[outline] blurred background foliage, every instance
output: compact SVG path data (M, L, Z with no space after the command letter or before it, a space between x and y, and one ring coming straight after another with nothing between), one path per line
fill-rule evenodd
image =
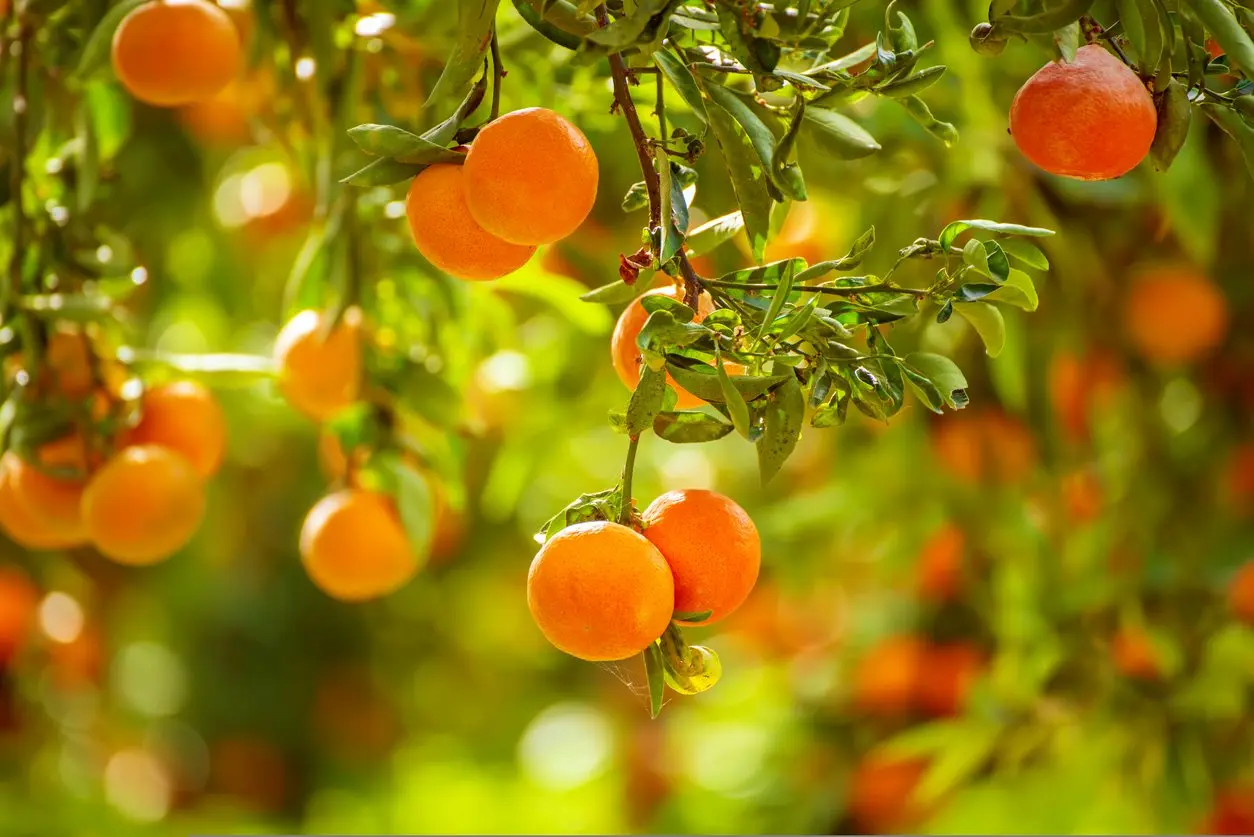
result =
M616 277L618 254L638 248L641 216L622 214L619 200L640 174L602 65L576 66L503 5L498 23L507 70L502 109L545 105L579 122L601 161L599 205L583 229L501 282L472 285L443 278L420 260L403 225L403 186L361 190L356 218L359 277L381 342L424 362L402 388L415 433L432 452L451 500L432 563L397 595L363 606L335 602L313 588L296 557L300 519L334 477L334 453L263 378L211 375L231 423L228 463L211 485L208 520L187 550L152 569L122 569L87 551L34 554L0 543L0 833L17 837L210 833L596 832L791 833L928 830L938 833L1182 833L1252 826L1249 798L1254 634L1232 616L1231 579L1254 554L1253 330L1254 190L1236 148L1203 119L1167 174L1143 167L1113 183L1073 183L1040 174L1009 143L1006 112L1016 90L1049 56L1034 45L1013 44L996 59L974 54L966 35L988 12L981 0L902 2L948 72L927 94L934 113L958 126L962 140L948 149L890 102L867 98L849 110L884 146L874 157L846 163L801 146L811 201L795 206L769 257L836 258L871 224L880 243L867 269L882 274L900 247L959 218L992 218L1054 229L1036 313L1007 312L1007 347L994 361L960 317L912 338L958 359L970 382L970 408L938 419L913 401L887 427L855 414L838 430L809 430L779 478L762 490L753 453L736 435L708 445L673 446L649 436L637 460L636 495L643 503L669 487L718 487L752 512L764 539L763 577L741 611L693 639L719 649L726 673L710 693L674 701L652 722L635 664L590 666L550 648L530 621L523 593L536 527L576 495L615 483L624 447L605 419L628 396L608 362L614 311L577 298ZM420 108L452 45L456 3L361 1L331 54L357 53L368 95L334 106L293 32L315 33L337 4L273 4L229 9L251 41L249 72L214 102L171 113L134 104L106 74L86 84L83 114L61 113L55 89L29 100L53 124L93 119L100 160L92 223L129 241L138 274L116 339L155 353L268 352L278 325L295 306L325 301L345 277L300 271L321 190L363 162L324 118L422 126ZM1171 341L1197 314L1172 301L1131 302L1146 271L1201 274L1221 287L1226 311L1218 346L1190 364L1155 364L1127 336L1137 328ZM701 161L695 222L735 208L714 151ZM850 51L875 38L884 4L857 2L845 41ZM744 241L714 250L698 268L714 274L750 263ZM59 148L44 141L31 154L50 203ZM1112 3L1097 2L1093 15L1113 20ZM671 119L695 130L675 99ZM82 2L86 21L106 3Z

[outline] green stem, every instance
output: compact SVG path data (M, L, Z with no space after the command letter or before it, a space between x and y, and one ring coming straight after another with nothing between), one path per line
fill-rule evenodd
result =
M14 135L14 154L11 166L11 192L14 210L13 248L10 263L10 296L14 302L22 295L23 263L26 250L24 239L26 224L23 195L27 148L28 114L29 107L28 90L31 32L29 24L21 23L18 35L9 48L16 53L17 73L12 103Z
M659 125L659 135L664 148L664 144L668 135L665 108L665 79L660 73L656 75L656 102L655 111Z
M493 82L491 106L489 121L496 119L500 113L500 102L503 79L507 73L503 66L499 45L499 39L494 25L492 29L490 44L490 49L493 71Z
M811 292L845 297L858 296L869 293L894 293L922 298L929 295L928 290L904 288L880 282L880 284L852 287L808 286L796 286L792 290L799 292ZM779 285L770 283L742 283L702 278L701 283L711 286L745 290L777 290Z
M630 526L633 507L632 496L632 486L635 463L639 442L639 435L629 436L629 445L622 477L622 487L623 495L620 507L619 522L625 526Z

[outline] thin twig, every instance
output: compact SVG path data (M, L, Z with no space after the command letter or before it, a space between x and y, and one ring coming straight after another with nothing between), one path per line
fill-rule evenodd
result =
M838 296L857 296L869 293L892 293L922 298L929 295L929 291L920 289L904 288L884 283L879 284L849 287L817 286L794 286L791 291L802 292L812 292ZM745 290L777 290L779 285L771 283L745 283L708 279L701 279L703 283L710 286Z
M630 526L633 506L632 499L632 486L635 462L639 441L639 435L631 435L629 439L629 446L622 476L622 490L623 494L620 508L619 521L624 526Z
M492 30L490 48L493 70L493 84L490 117L489 121L496 119L500 113L500 102L502 86L502 81L508 73L504 68L500 52L498 35L494 24Z

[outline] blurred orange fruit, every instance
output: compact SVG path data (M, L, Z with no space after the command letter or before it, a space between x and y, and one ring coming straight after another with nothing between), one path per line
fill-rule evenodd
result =
M406 210L412 237L420 253L437 268L454 277L470 281L493 280L514 272L528 262L536 250L535 246L510 243L488 232L472 217L468 208L465 187L465 165L439 164L427 167L415 177L408 192Z
M252 138L251 120L261 112L274 92L273 77L267 72L259 70L236 78L211 98L182 107L179 111L179 119L190 134L208 145L237 146L250 142Z
M210 750L210 784L215 791L229 795L249 809L256 811L274 811L283 807L288 795L288 761L274 744L259 737L244 735L215 742Z
M274 356L278 371L278 387L291 405L314 420L323 421L331 418L356 400L361 387L362 363L360 340L360 313L350 308L328 334L324 334L326 323L324 315L317 310L306 310L297 314L281 330L274 344Z
M543 634L555 647L575 657L591 661L623 660L641 652L664 633L670 623L675 603L675 587L671 570L659 550L639 533L618 524L601 520L571 525L547 540L535 557L528 573L527 596L530 613Z
M688 489L670 491L656 498L642 513L645 538L657 548L670 568L674 579L674 611L686 613L712 612L708 619L682 624L711 624L725 618L742 604L754 587L760 570L761 544L757 529L747 512L727 496L707 490Z
M124 17L112 39L111 58L115 74L124 87L137 99L153 106L172 107L209 99L222 90L237 74L242 64L242 51L239 32L226 12L206 0L152 0L135 8Z
M0 566L0 670L13 659L24 645L33 626L39 601L39 593L29 576L17 566Z
M1254 513L1254 444L1243 444L1233 449L1223 464L1223 484L1224 498L1233 511L1242 515Z
M91 349L87 336L79 332L59 330L49 335L43 357L45 371L49 376L54 391L70 399L81 399L90 393L95 385L92 367Z
M1248 624L1254 625L1254 561L1250 561L1239 568L1232 581L1228 591L1228 599L1230 608L1235 617Z
M348 488L331 494L318 501L306 516L300 533L300 553L304 567L314 584L331 597L350 602L364 601L393 593L412 579L419 569L419 564L392 498L385 494L358 488Z
M1064 475L1061 481L1061 497L1067 520L1076 525L1090 523L1100 518L1105 506L1105 495L1100 481L1095 473L1089 469L1080 469Z
M859 828L870 834L904 834L915 830L928 816L927 809L911 799L928 768L928 763L921 759L905 759L872 753L860 761L851 778L848 793L848 812Z
M1115 666L1124 676L1135 679L1154 680L1161 676L1159 653L1147 634L1141 629L1126 627L1121 629L1112 637L1111 652Z
M913 636L897 636L885 640L876 645L862 658L855 671L853 683L853 699L856 706L865 713L881 716L898 716L907 714L914 707L927 647L922 640Z
M1048 388L1050 400L1055 416L1067 437L1073 441L1085 441L1089 434L1091 421L1097 410L1106 408L1124 382L1124 373L1117 358L1104 350L1090 350L1081 355L1069 350L1060 350L1052 357L1048 371Z
M465 199L471 215L487 233L514 244L531 246L551 244L575 232L588 216L596 200L599 175L597 156L581 130L551 109L532 107L505 114L483 127L474 140L464 162Z
M42 551L63 549L87 543L86 533L80 525L64 529L45 522L31 513L14 490L11 472L13 462L20 462L15 454L11 452L0 458L0 528L16 544L30 550Z
M1230 321L1228 303L1221 289L1207 277L1192 267L1180 265L1156 265L1140 272L1126 287L1123 314L1124 331L1135 352L1146 361L1160 366L1173 366L1193 363L1216 349L1226 338Z
M925 543L917 561L916 582L919 594L925 600L937 602L953 599L959 594L963 583L963 566L966 549L966 538L962 530L952 523L945 523L930 535Z
M982 651L971 643L960 642L930 646L925 652L922 665L924 673L919 680L918 704L924 712L934 717L948 717L960 715L965 711L973 685L985 669L985 658Z
M1247 835L1254 834L1254 785L1226 787L1217 793L1205 822L1196 833L1206 835Z
M344 758L368 762L384 757L399 739L402 731L397 710L387 693L374 683L368 670L355 667L338 667L327 672L319 679L313 702L313 720L315 727L332 751Z
M120 563L130 565L148 565L164 560L185 546L197 531L205 513L206 500L202 482L191 462L179 453L159 445L148 444L124 448L94 474L82 495L82 514L87 533L102 554Z
M97 627L89 623L68 643L53 642L47 645L52 678L58 687L68 690L79 689L88 686L99 686L104 676L106 655L102 638Z
M76 433L43 445L37 450L35 462L30 462L11 452L5 454L4 458L13 496L31 518L70 542L80 541L85 534L83 518L80 506L88 473L88 454L83 438Z
M1158 125L1155 103L1143 81L1130 69L1101 45L1094 44L1081 47L1071 62L1051 61L1032 76L1019 90L1010 108L1010 131L1017 147L1030 161L1051 174L1083 180L1110 180L1128 173L1147 156Z
M937 457L946 468L961 480L968 482L1021 483L1030 476L1036 465L1036 443L1029 428L1021 420L1000 411L967 409L960 412L947 414L934 422L932 430L932 446Z
M226 448L226 426L224 413L212 392L198 382L186 380L162 385L146 391L142 396L140 423L125 437L128 445L158 445L184 455L201 478L208 478L219 470Z

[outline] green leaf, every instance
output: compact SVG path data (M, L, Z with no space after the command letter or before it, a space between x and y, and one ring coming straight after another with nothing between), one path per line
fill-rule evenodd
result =
M936 753L912 797L923 805L930 805L975 775L993 754L1001 733L1000 725L980 721L967 723L963 735L952 742L950 746Z
M750 105L743 98L723 85L704 79L703 87L712 102L728 113L739 125L744 134L749 140L761 165L769 175L775 171L774 155L776 144L776 133Z
M1005 283L986 297L987 301L1003 303L1031 312L1037 310L1039 299L1035 286L1030 276L1024 272L1017 269L1012 269Z
M932 353L916 352L906 356L903 361L903 368L909 380L911 372L915 373L932 384L940 395L944 403L954 409L960 409L966 406L968 399L966 392L968 384L960 368L948 357Z
M702 443L711 442L722 438L734 430L734 426L720 420L704 412L660 412L653 421L653 430L658 437L673 443Z
M130 98L115 85L102 82L91 82L84 87L84 99L91 120L100 161L111 161L121 149L130 135L132 126L132 106Z
M672 619L675 621L689 623L698 623L706 621L712 615L713 611L708 610L697 612L674 611Z
M695 318L695 311L679 299L665 294L652 294L642 298L641 304L645 311L651 314L657 311L668 311L678 323L691 323Z
M718 369L711 365L678 355L667 355L667 370L679 386L705 401L713 403L724 403L725 398ZM732 385L745 401L753 400L788 378L793 372L785 374L762 376L740 375L729 376Z
M148 0L123 0L116 5L112 6L92 31L85 45L74 74L75 80L82 83L110 67L112 42L117 29L130 12Z
M743 437L750 438L750 418L748 409L745 399L733 384L731 379L726 370L720 353L716 360L717 375L721 393L734 427Z
M653 40L658 27L665 26L672 8L679 5L679 0L638 0L629 14L623 15L605 27L592 32L587 35L589 41L613 51L619 51L634 44Z
M664 675L664 663L658 643L654 642L645 648L644 652L645 667L650 699L650 718L657 718L662 709L665 684Z
M542 13L535 8L528 0L513 0L514 5L520 16L536 31L547 39L556 44L572 51L577 50L582 46L583 40L579 35L565 30L555 23L545 19ZM572 13L575 7L571 7Z
M437 427L451 428L456 425L460 417L462 395L460 391L441 376L433 372L422 363L409 361L405 363L395 381L389 382L398 402Z
M987 274L997 282L1002 283L1006 281L1011 270L1008 257L1001 245L996 241L987 241L983 243L983 248L986 254L985 267Z
M831 272L852 270L860 266L866 256L874 246L876 238L875 228L871 227L856 240L848 253L840 259L821 262L802 270L796 277L797 284L806 284Z
M652 55L654 63L691 109L696 117L708 124L708 117L706 107L696 80L687 65L668 50L659 50Z
M1158 117L1158 125L1150 151L1151 160L1156 170L1167 171L1186 141L1191 124L1192 110L1186 86L1180 82L1173 79L1162 93L1158 95L1156 104Z
M686 247L691 256L702 255L711 251L721 244L731 239L744 228L744 219L741 211L736 211L704 223L690 232L686 239Z
M771 178L779 190L789 199L804 201L807 197L803 174L799 165L795 161L789 162L803 121L806 101L801 95L794 96L791 118L783 135L777 138L772 158Z
M1210 102L1204 102L1197 105L1207 116L1237 144L1244 158L1248 171L1254 177L1254 128L1233 110L1222 104Z
M708 111L710 128L721 151L744 222L754 259L759 262L763 257L769 229L772 199L767 187L766 170L762 166L751 141L739 124L726 110L711 99Z
M1239 22L1233 12L1223 0L1184 0L1223 49L1230 62L1239 66L1247 76L1254 75L1254 43Z
M958 304L954 306L955 311L970 323L982 339L988 356L994 359L1001 351L1005 342L1005 325L1003 315L996 307L986 302L979 301Z
M762 340L773 324L783 307L792 288L796 263L793 259L787 265L772 296L770 304L764 316L757 335L758 342Z
M762 485L769 483L792 453L799 440L804 420L805 400L801 386L795 376L790 375L782 384L770 393L764 415L764 433L756 444Z
M1040 270L1049 270L1049 261L1039 248L1030 242L1020 239L1007 239L999 243L1005 253L1013 260L1017 261L1026 266Z
M958 142L959 135L955 126L951 123L940 120L935 117L930 108L924 101L916 96L906 96L896 100L904 107L908 114L930 134L941 141L948 147L952 146Z
M457 0L457 32L452 52L448 56L440 75L432 89L424 108L449 96L463 95L463 91L469 89L473 79L482 67L484 57L489 47L495 16L500 0Z
M961 741L967 736L973 724L971 720L963 718L934 721L919 725L911 726L887 739L880 747L880 751L887 756L904 759L929 758L960 745Z
M390 158L378 158L344 178L339 182L351 185L365 187L387 186L411 180L426 167L422 165L399 162Z
M841 159L851 160L866 157L880 150L881 146L871 134L851 119L838 112L815 106L805 109L804 119L814 137L825 150Z
M648 289L648 282L639 279L630 286L620 279L586 292L579 297L581 301L611 305L616 305L628 303L645 293Z
M899 98L913 96L926 90L939 81L946 71L946 67L941 65L926 68L913 75L893 79L882 83L872 88L875 93L892 98Z
M962 220L952 222L943 229L938 239L941 247L947 251L959 235L968 230L975 229L1005 235L1010 235L1036 237L1045 237L1055 235L1054 231L1046 229L985 220Z
M360 124L348 130L348 134L357 146L367 153L380 157L395 158L403 162L423 164L460 160L463 155L433 143L419 136L396 126L376 124Z
M1028 34L1049 34L1078 20L1091 6L1094 0L1063 0L1060 4L1044 12L1030 16L1005 15L997 17L992 21L995 28L1005 33Z
M665 371L651 369L647 364L641 367L641 376L631 397L626 412L626 433L631 436L637 436L653 425L654 419L661 410L667 383Z
M689 222L689 211L683 191L683 185L673 171L667 153L660 146L655 149L655 157L660 176L662 196L661 217L665 220L659 261L663 263L667 262L680 252L684 244L685 235Z
M435 504L433 492L426 477L420 473L397 455L388 455L386 460L395 479L397 507L405 530L415 554L424 558L429 554L434 531Z

